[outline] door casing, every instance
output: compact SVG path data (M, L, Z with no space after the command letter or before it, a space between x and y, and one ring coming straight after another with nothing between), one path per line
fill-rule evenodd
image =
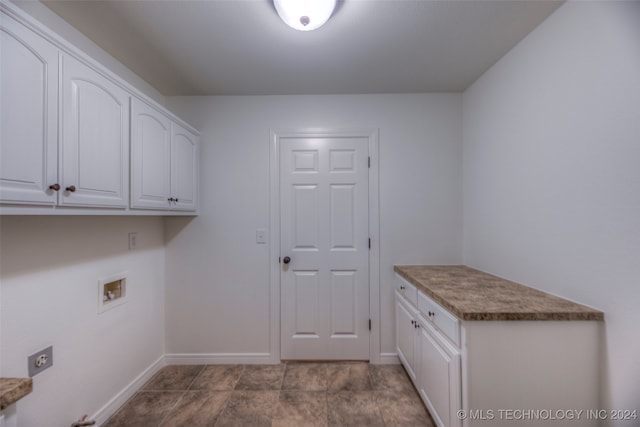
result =
M380 314L379 212L379 130L360 130L305 129L301 130L271 130L270 135L270 245L269 253L270 271L270 347L269 351L271 363L280 363L280 294L281 266L279 262L280 249L280 140L287 138L368 138L370 163L369 174L369 236L371 240L371 247L369 253L369 308L371 323L369 350L369 361L374 364L381 363Z

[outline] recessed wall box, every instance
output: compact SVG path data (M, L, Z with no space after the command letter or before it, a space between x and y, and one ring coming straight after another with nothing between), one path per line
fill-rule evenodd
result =
M127 301L127 282L126 273L122 273L117 275L112 276L99 280L98 293L98 313L100 313L123 304Z

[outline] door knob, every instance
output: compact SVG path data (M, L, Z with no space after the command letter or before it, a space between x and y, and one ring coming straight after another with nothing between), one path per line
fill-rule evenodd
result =
M285 256L283 259L283 263L285 264L289 264L291 260L292 259L288 256Z

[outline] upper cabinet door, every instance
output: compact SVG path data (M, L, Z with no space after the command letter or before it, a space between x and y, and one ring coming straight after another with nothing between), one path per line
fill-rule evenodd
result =
M7 16L0 12L0 202L7 203L55 204L57 200L57 192L48 187L57 185L57 123L58 49L39 36Z
M97 72L72 57L63 55L62 104L62 136L60 169L61 183L60 205L112 207L127 207L128 197L129 104L129 95L121 88Z
M173 209L186 210L196 210L198 203L198 188L197 184L198 180L198 151L199 141L197 136L173 122L172 127L171 158L171 194L174 200Z
M137 98L131 97L131 207L147 209L167 209L171 208L170 197L170 186L171 122L165 115Z

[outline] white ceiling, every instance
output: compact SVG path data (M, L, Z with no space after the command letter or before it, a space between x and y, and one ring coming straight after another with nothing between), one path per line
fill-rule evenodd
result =
M208 0L204 1L174 0L120 1L104 0L44 0L43 3L148 82L164 95L226 95L455 92L462 91L563 3L557 0L342 0L327 25L315 31L299 32L288 27L277 16L271 0Z

